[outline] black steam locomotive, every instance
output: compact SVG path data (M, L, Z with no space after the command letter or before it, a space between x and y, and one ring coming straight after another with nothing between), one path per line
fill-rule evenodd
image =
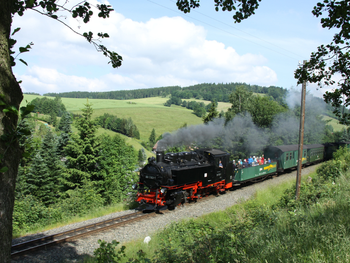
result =
M152 157L148 159L148 163L140 172L139 182L133 188L138 190L136 201L140 204L139 209L150 210L159 210L164 208L173 209L178 205L190 201L195 201L210 194L217 194L222 193L235 186L250 181L254 181L265 178L284 171L296 168L298 161L298 145L287 145L283 146L271 146L266 148L264 152L265 158L272 160L270 162L255 166L239 167L235 166L229 159L229 153L216 149L201 149L189 152L173 153L165 153L161 151L157 151L156 158ZM333 153L341 146L349 147L350 143L334 143L330 144L324 144L304 145L303 151L302 164L307 165L323 161L331 158Z

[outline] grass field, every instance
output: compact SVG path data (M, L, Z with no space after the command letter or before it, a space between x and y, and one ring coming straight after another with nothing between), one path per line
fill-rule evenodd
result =
M347 129L347 126L345 125L340 124L337 120L328 116L323 116L323 120L330 121L328 124L332 126L335 132L336 131L340 131L344 129Z
M127 118L131 117L133 121L139 129L141 140L148 140L152 130L155 129L156 133L156 137L166 132L173 132L182 126L186 123L189 126L203 123L201 119L193 114L192 110L189 110L183 107L173 105L170 107L166 107L163 105L169 98L154 97L149 98L128 100L115 100L93 99L89 99L88 102L91 103L94 110L93 118L103 115L105 113L113 114L121 118ZM62 98L62 101L68 111L79 113L87 102L87 99L66 98ZM218 111L223 110L225 111L232 105L229 103L218 102ZM30 102L30 101L39 96L25 94L22 106L26 104L26 101ZM198 100L193 99L193 100L207 104L211 102L208 101Z

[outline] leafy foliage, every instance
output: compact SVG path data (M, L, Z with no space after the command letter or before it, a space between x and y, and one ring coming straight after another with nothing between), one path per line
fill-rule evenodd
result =
M114 240L110 243L106 243L108 242L102 240L98 240L100 247L95 250L94 253L97 262L100 263L107 263L120 262L120 261L124 256L125 258L125 246L122 246L117 252L116 248L118 245L120 243Z
M340 117L343 123L349 123L349 114L340 112L340 106L346 107L350 105L350 88L349 83L350 73L349 69L350 34L349 24L350 20L349 12L350 8L348 1L325 0L317 3L312 12L314 16L321 17L321 27L330 29L335 28L339 30L334 36L332 41L328 44L319 46L316 51L311 54L310 60L305 63L298 68L295 73L295 78L298 78L298 83L302 83L304 80L313 83L318 83L319 87L326 86L332 86L336 84L339 86L331 91L326 91L324 98L326 102L331 102L335 109L334 111L336 115ZM340 80L336 82L334 76L339 76ZM328 17L324 17L324 13L328 13Z
M96 186L107 204L129 201L128 195L131 191L131 186L137 179L134 171L137 165L137 159L136 152L132 147L127 145L125 141L118 135L113 137L103 136L101 140L101 147L100 172L102 179L98 185Z
M97 124L106 129L108 129L125 135L131 137L138 139L140 139L140 135L139 131L137 127L133 122L131 118L126 119L118 118L118 117L111 114L105 113L104 114L104 115L97 117L96 120Z
M97 34L98 38L94 38L94 33L90 31L88 32L80 33L74 30L68 26L62 18L63 17L62 12L72 16L74 18L81 17L84 23L88 23L93 15L94 13L90 4L88 1L83 1L78 4L72 7L68 7L68 2L64 2L62 5L59 1L53 0L30 0L32 1L15 0L13 4L11 12L13 15L18 14L19 16L23 16L24 12L29 9L37 12L50 18L54 19L58 21L70 29L77 34L85 38L87 41L95 46L96 50L100 52L110 60L108 63L111 63L112 67L115 68L120 67L122 63L122 57L117 53L113 51L108 50L105 46L100 43L99 38L107 38L110 36L106 33L100 32ZM98 12L98 17L103 18L108 18L111 11L114 11L110 5L103 4L99 4L94 6ZM24 49L28 49L28 46L23 48ZM24 52L28 50L20 51L20 52ZM15 42L11 44L13 46ZM11 59L14 61L14 58Z
M227 84L219 83L218 84L212 83L203 83L195 85L181 88L180 86L172 86L155 88L131 90L125 90L105 92L75 92L53 93L47 93L46 96L57 96L71 98L84 98L107 99L116 99L123 100L153 97L166 97L171 95L166 106L170 106L171 104L180 105L187 108L187 106L182 104L179 100L187 100L192 98L210 101L215 100L219 102L229 102L229 96L237 87L244 86L250 91L256 93L268 94L281 104L284 103L284 99L287 92L284 88L272 86L268 87L264 87L255 85L250 85L243 83L225 83ZM190 108L194 110L194 107ZM174 99L174 102L171 100Z
M203 122L206 123L207 123L218 117L219 113L217 110L217 103L215 100L209 104L208 105L208 114L205 116L203 116Z
M65 105L62 102L61 98L59 97L55 97L54 99L50 99L46 97L42 97L44 98L36 98L29 103L34 106L33 112L38 112L44 114L53 115L52 120L56 116L61 117L66 111Z

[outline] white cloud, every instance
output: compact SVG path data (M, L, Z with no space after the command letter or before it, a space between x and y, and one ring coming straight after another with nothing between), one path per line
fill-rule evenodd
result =
M43 68L36 66L34 66L28 69L28 74L21 75L20 79L24 82L21 85L24 92L29 92L35 90L41 93L59 92L70 91L90 91L103 90L107 91L108 87L106 86L105 82L99 79L95 79L70 75L66 75L59 72L55 69Z
M263 85L274 85L277 81L277 74L266 65L268 61L263 55L254 53L238 54L233 46L227 46L223 43L206 39L206 31L202 26L198 26L180 17L167 17L153 18L145 22L139 22L126 18L122 14L114 13L107 19L94 19L86 25L71 18L64 19L74 30L101 32L109 32L110 38L102 43L124 56L123 66L118 69L111 69L103 55L95 52L93 46L88 44L84 39L55 21L39 15L34 12L28 12L22 17L15 17L14 24L22 27L22 32L18 33L18 41L24 45L32 40L35 44L33 50L29 53L22 56L28 62L29 67L18 66L14 68L17 78L22 79L24 91L32 91L41 93L52 92L77 91L98 91L143 88L176 85L184 86L206 82L244 82Z

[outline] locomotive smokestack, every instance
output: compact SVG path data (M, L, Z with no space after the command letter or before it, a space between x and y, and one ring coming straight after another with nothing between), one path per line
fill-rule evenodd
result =
M156 161L159 162L163 162L164 160L164 151L157 150L156 155Z

